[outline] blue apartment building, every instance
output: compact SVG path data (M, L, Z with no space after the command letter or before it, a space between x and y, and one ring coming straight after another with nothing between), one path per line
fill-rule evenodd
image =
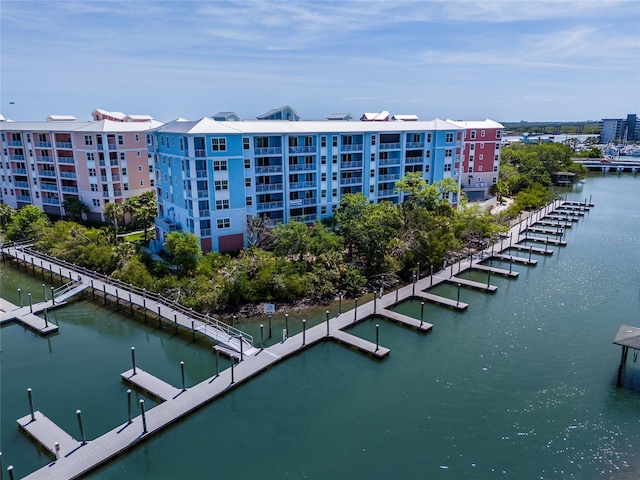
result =
M443 120L370 122L329 120L317 121L256 120L244 121L217 121L207 117L196 121L176 120L147 133L147 146L154 163L158 213L155 223L157 241L162 245L167 234L174 231L192 232L201 239L202 251L235 251L247 246L247 219L251 216L263 216L271 225L294 220L309 222L333 215L344 194L361 192L372 202L390 201L398 204L404 199L394 189L395 182L409 172L419 172L430 183L452 176L459 184L465 134L464 128ZM450 199L454 205L458 201L455 195Z

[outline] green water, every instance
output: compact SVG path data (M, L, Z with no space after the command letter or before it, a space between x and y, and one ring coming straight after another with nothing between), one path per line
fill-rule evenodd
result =
M380 324L380 343L392 350L389 358L380 362L334 343L321 344L279 364L92 474L90 478L376 478L550 478L640 478L640 360L635 364L631 353L621 388L615 385L621 347L611 344L621 322L640 326L640 176L589 177L568 195L579 201L592 194L596 207L565 233L568 247L555 247L553 256L534 255L538 266L513 265L520 275L517 279L490 276L499 291L492 295L462 288L460 300L470 305L468 311L460 312L425 304L425 320L435 324L432 332L424 335L380 319L367 320L350 331L374 342L376 322ZM130 367L130 346L136 345L138 365L179 386L179 361L184 359L191 384L216 370L209 344L190 344L190 337L177 337L82 301L56 312L61 333L46 340L15 325L2 328L2 446L4 467L13 463L18 477L46 464L49 458L19 433L14 420L28 413L26 387L33 387L36 407L77 437L76 408L82 408L88 437L94 437L126 420L125 388L118 375ZM5 268L2 273L2 289L10 301L18 283L41 289L41 281ZM407 301L396 310L420 318L421 302ZM456 299L457 287L443 284L433 292ZM240 325L259 339L261 321ZM303 313L290 315L290 329L297 333ZM303 314L311 321L322 321L324 309ZM486 282L484 272L470 272L464 277ZM274 318L274 337L283 327L282 317Z

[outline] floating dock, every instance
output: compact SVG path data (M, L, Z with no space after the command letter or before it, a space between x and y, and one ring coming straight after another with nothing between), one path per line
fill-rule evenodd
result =
M127 370L121 374L122 381L135 387L163 401L177 398L183 391L169 384L137 367L135 369L136 373L134 375L134 369Z
M35 411L34 416L35 420L33 420L30 414L17 420L19 426L28 436L32 438L43 448L55 457L56 455L56 442L59 446L58 457L64 457L69 455L80 447L81 443L66 432L39 411Z
M389 355L390 351L388 348L382 347L366 340L343 331L338 330L331 333L331 338L338 342L355 348L359 351L372 355L378 358L383 358Z

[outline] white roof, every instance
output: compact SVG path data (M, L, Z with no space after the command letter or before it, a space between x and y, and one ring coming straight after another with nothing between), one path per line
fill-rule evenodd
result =
M352 120L355 118L352 114L348 113L336 113L329 115L326 120Z
M122 112L116 112L108 111L101 109L95 109L93 113L97 112L103 115L104 116L109 116L113 118L116 118L120 120L124 120L126 116L127 115Z
M215 121L208 116L196 121L186 121L179 119L165 124L157 128L158 132L195 134L284 134L349 133L359 133L383 131L389 132L438 130L463 130L463 128L439 119L428 121L420 121L407 123L399 122L347 122L339 120L325 120L292 122L283 120L249 120L237 122Z
M12 122L8 124L4 122L0 123L0 130L7 131L21 131L74 132L78 131L85 132L137 132L146 131L161 126L162 123L154 120L147 122L122 122L106 120L100 121L66 121L44 122Z
M125 119L130 120L136 122L145 121L149 121L153 120L153 117L149 115L131 114L127 114L129 115L126 115Z
M295 117L299 119L299 115L296 110L292 107L288 105L286 105L279 108L273 109L272 109L263 114L258 116L257 119L264 119L276 113L285 111L286 110L291 110Z
M481 121L456 121L448 119L447 118L447 122L451 123L465 129L480 129L484 128L489 129L501 129L505 127L501 124L492 120L488 119Z
M419 120L417 115L410 114L408 115L394 115L391 120L404 121L415 121Z
M78 119L74 116L70 115L49 115L46 120L49 121L74 121Z
M2 122L7 121L5 117L1 114L0 115L0 122Z

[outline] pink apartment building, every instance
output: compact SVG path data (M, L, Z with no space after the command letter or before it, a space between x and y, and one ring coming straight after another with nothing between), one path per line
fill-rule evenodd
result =
M0 202L18 208L27 205L37 205L47 213L65 215L63 203L67 197L79 198L89 209L88 219L103 220L103 206L109 202L122 203L128 198L154 189L153 163L147 152L146 132L163 124L145 115L128 115L98 109L93 112L94 121L77 121L73 117L50 115L45 122L22 122L0 121L1 146L0 185Z

